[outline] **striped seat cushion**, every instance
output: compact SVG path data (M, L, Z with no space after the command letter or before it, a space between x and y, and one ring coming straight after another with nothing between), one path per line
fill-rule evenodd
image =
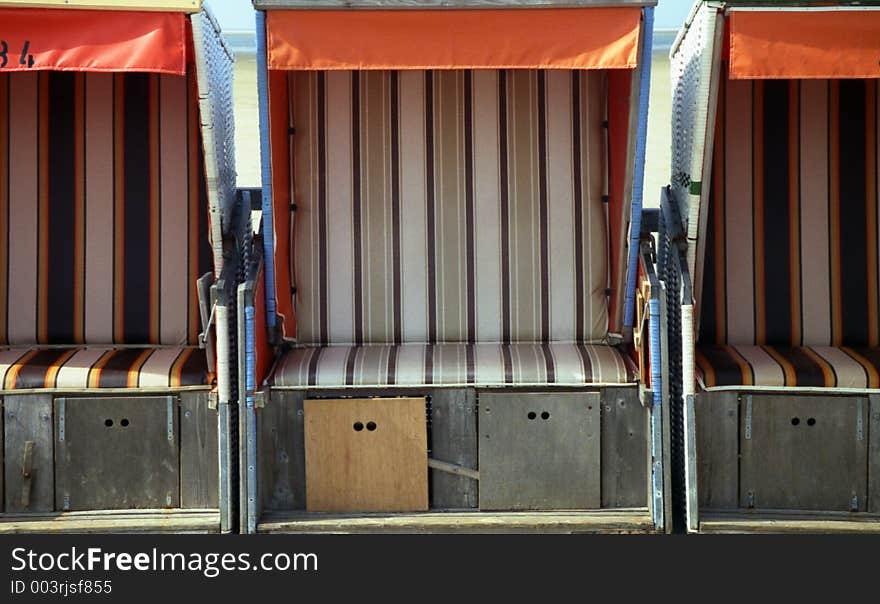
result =
M403 387L504 386L580 386L606 384L614 385L635 383L637 371L632 361L611 346L550 343L546 344L443 344L431 345L419 344L309 347L292 349L282 358L269 382L272 386L293 388L358 386L367 387L399 386Z
M200 322L196 282L199 276L211 270L206 191L195 75L179 76L133 73L28 72L0 75L0 345L106 345L119 344L183 346L197 344Z
M877 80L727 81L721 89L714 149L700 315L700 341L704 344L768 344L776 346L849 346L874 348L880 346L880 289L878 201L878 178L880 161Z
M68 390L111 388L172 388L192 386L212 386L213 376L208 373L205 350L193 347L171 348L134 348L122 349L102 347L82 348L22 349L8 349L0 351L0 390L40 389L44 388Z
M794 347L756 346L701 345L697 347L696 360L703 388L742 386L775 387L806 387L872 389L880 388L880 349L820 346L800 346Z
M291 254L298 344L367 344L371 343L601 341L608 333L608 237L603 195L608 181L604 129L607 76L602 72L520 70L436 71L290 72L289 76L295 210Z

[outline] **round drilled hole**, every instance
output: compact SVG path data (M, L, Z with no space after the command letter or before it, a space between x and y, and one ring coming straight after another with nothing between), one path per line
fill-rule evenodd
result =
M377 427L376 423L372 421L369 421L366 426L368 431L375 431Z
M799 425L800 421L801 420L797 417L795 417L791 419L791 423L794 427L795 426Z
M120 423L122 427L128 427L130 422L129 421L127 418L123 418Z
M551 417L550 416L549 412L545 411L541 413L541 417L543 420L547 420Z
M527 414L529 420L535 420L537 416L537 415L535 412L531 411Z
M364 424L361 422L355 422L353 426L353 429L358 432L362 431L364 428Z
M105 420L104 425L107 427L112 427L114 422L113 421L113 420L108 418L108 419Z
M817 423L816 422L815 418L810 417L807 421L808 426L813 426Z

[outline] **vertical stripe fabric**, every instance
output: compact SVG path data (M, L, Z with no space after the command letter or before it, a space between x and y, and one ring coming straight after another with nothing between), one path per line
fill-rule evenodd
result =
M705 345L831 346L872 347L880 346L880 276L878 272L878 157L877 82L873 80L726 80L720 89L708 223L700 340Z
M291 72L288 76L291 93L295 214L292 242L299 343L304 344L396 344L410 342L599 342L607 335L607 246L602 187L605 162L602 147L602 72L519 70L445 71ZM465 346L465 366L476 362Z
M194 345L200 328L196 280L211 267L203 157L194 76L45 72L0 74L0 268L0 344L17 345L62 344L113 344Z

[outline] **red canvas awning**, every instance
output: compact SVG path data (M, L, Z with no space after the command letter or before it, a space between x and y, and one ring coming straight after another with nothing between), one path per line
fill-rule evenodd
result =
M803 79L880 78L880 10L829 10L778 11L732 10L730 16L730 79Z
M0 56L0 71L56 70L65 71L118 72L150 72L183 75L186 69L186 16L182 13L7 8L0 10L0 37L6 43L5 54Z
M594 69L626 69L636 67L642 10L637 7L619 8L471 10L352 10L267 11L268 67L275 70L462 69L499 68Z

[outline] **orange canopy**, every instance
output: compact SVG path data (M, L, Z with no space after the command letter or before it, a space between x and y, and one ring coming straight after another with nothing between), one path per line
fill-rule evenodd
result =
M268 68L276 70L459 69L480 68L628 69L636 67L642 8L619 8L554 9L418 10L352 10L267 11Z
M186 16L182 13L74 10L70 9L33 9L8 8L0 10L0 52L0 71L54 70L67 71L122 72L139 71L184 75L186 68Z
M730 79L822 79L845 78L880 78L880 10L823 10L794 10L776 11L732 10L730 16Z

